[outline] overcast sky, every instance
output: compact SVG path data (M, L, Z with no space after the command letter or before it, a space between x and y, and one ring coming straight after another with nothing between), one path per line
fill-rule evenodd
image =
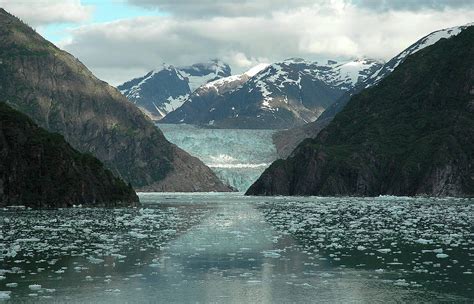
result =
M115 85L145 73L164 62L176 65L186 65L218 57L230 64L234 73L239 73L260 62L272 62L291 57L300 57L310 60L342 60L365 57L388 60L418 39L435 30L474 22L474 0L270 0L240 1L226 0L0 0L0 6L21 18L54 43L70 52L88 66L98 77Z

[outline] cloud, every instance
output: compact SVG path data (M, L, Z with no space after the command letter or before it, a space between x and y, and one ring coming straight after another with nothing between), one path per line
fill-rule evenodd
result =
M11 13L24 20L33 27L42 26L54 23L79 23L87 20L90 18L94 7L82 5L79 0L17 0L13 1L9 0L0 0L0 6Z
M182 17L207 18L211 16L267 16L273 13L283 11L296 10L303 7L320 7L337 4L341 6L352 6L379 11L417 11L426 9L437 10L441 10L457 8L474 8L474 1L470 0L294 0L290 1L286 0L204 0L197 1L193 0L127 0L130 4L147 8L156 9L170 13L177 17Z
M389 59L420 38L435 30L468 23L474 20L474 11L463 8L447 8L443 10L380 10L350 3L343 0L318 1L318 5L304 6L262 14L251 15L247 14L210 16L206 18L189 16L184 18L173 15L140 17L106 23L101 23L83 26L71 30L69 38L60 45L83 61L97 76L115 85L145 73L163 63L178 65L185 65L216 58L223 59L231 65L234 73L239 73L260 62L272 62L291 57L302 57L310 60L343 59L362 57Z
M457 8L474 8L474 1L470 0L360 0L358 1L354 1L358 6L379 11L395 10L416 11L429 9L432 10L443 10Z
M249 16L256 16L269 15L276 11L285 11L315 4L329 2L326 0L294 0L290 1L284 0L222 0L217 1L213 0L188 1L184 0L128 0L129 4L150 8L155 8L161 11L172 13L176 16L192 16L196 18L206 18L212 16L230 16L234 17Z

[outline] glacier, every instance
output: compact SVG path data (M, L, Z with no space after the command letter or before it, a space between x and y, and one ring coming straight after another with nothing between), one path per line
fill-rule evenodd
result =
M250 186L273 161L277 159L277 152L272 140L273 130L224 129L219 129L201 128L193 125L181 124L157 124L168 140L192 155L200 159L215 172L218 177L223 181L241 192L246 191Z

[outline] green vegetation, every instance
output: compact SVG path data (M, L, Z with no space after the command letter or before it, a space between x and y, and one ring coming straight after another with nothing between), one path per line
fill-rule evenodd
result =
M474 196L474 27L470 27L451 39L445 39L412 55L391 74L379 84L352 97L348 104L316 138L302 142L293 157L285 162L291 182L287 188L282 190L284 194L353 195L376 195L385 194L408 195L437 195ZM280 177L273 174L276 168L272 166L250 190L251 195L261 193Z
M72 148L60 134L50 133L36 126L29 117L13 109L3 102L0 103L0 187L0 205L23 205L40 208L49 207L64 207L76 204L114 206L120 204L137 203L138 199L130 185L125 184L122 180L113 176L111 172L104 168L101 162L90 154L82 154Z

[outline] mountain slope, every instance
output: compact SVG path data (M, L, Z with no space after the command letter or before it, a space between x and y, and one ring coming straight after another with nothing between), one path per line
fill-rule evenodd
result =
M74 57L51 44L15 17L0 8L0 98L16 109L32 118L38 125L52 132L60 133L73 147L82 152L90 152L105 164L111 171L136 187L146 186L150 189L162 189L166 178L166 185L173 189L186 191L190 185L195 185L201 191L213 191L229 189L217 180L214 173L201 162L191 157L165 139L162 133L134 106L114 88L94 77L88 69ZM171 179L169 175L178 170L186 170L187 180Z
M459 34L463 30L473 25L474 23L470 23L462 26L458 26L444 29L433 32L420 39L411 45L389 61L385 64L376 72L371 75L365 82L364 87L370 87L377 84L380 80L386 77L409 56L421 50L434 44L440 40L446 38L450 38Z
M182 123L208 125L224 128L279 129L292 127L313 121L331 104L346 91L367 77L380 67L380 63L370 60L362 60L339 64L331 60L326 64L319 64L315 62L309 62L296 58L270 65L247 79L243 78L237 79L231 78L226 82L233 83L227 90L212 90L211 84L206 85L197 90L179 109L168 114L162 122L169 123Z
M365 88L372 87L386 77L409 56L427 47L432 45L443 38L449 38L458 34L472 24L460 26L439 30L429 34L414 43L386 63L378 70L357 85L352 89L346 92L331 105L319 116L317 120L306 125L283 131L275 134L274 139L274 143L277 148L278 153L281 158L285 158L289 156L294 149L306 138L315 138L319 132L333 119L335 115L343 109L352 96L358 93Z
M187 99L191 93L201 86L207 83L221 78L230 76L231 70L227 64L217 60L210 61L212 62L194 64L190 66L176 67L169 65L164 65L159 69L154 70L150 72L145 76L133 79L117 87L126 97L140 108L146 115L155 120L159 120L172 111L180 107Z
M352 97L348 104L316 138L304 141L287 160L280 160L272 164L249 190L247 194L332 195L357 195L364 196L393 195L474 196L474 27L469 27L451 39L444 39L410 56L376 86L369 88Z
M213 111L221 106L225 96L239 89L252 77L264 69L268 67L268 64L259 64L243 74L234 75L216 80L203 85L194 91L183 105L175 111L169 113L169 117L165 117L161 122L165 122L175 123L179 120L177 123L199 124L198 121L208 122L208 113ZM186 118L190 116L190 120Z
M109 206L132 205L138 203L138 198L132 188L118 178L114 177L110 171L104 168L100 161L92 156L75 151L59 134L52 134L37 126L26 116L12 109L4 103L0 101L0 207L14 205L20 205L39 208L66 207L82 204L86 206L102 205Z

